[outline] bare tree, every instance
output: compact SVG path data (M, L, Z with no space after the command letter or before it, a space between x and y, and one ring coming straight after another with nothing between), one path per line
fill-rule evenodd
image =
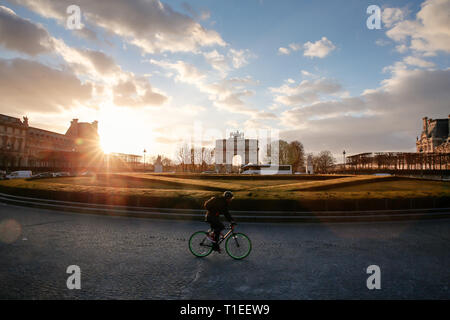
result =
M305 167L305 155L304 148L301 142L294 140L296 141L292 141L289 145L288 156L288 164L292 165L293 172L297 171L300 172L304 172L306 168Z
M336 162L330 151L326 150L325 151L321 151L318 155L314 156L313 157L313 164L314 172L321 173L327 173L328 171Z
M189 144L185 143L181 145L180 144L176 151L176 155L177 159L180 164L182 171L186 171L187 167L187 165L191 163L191 148L187 145Z
M172 165L172 161L173 163L172 159L171 159L167 157L163 156L161 161L163 166L166 167L171 167Z

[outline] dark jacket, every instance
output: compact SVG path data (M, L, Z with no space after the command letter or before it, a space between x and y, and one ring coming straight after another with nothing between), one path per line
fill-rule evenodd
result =
M220 197L215 197L213 198L205 217L207 221L209 217L210 218L218 218L222 213L228 221L232 222L234 220L233 219L229 212L228 207L228 203L226 199L222 196L218 196Z

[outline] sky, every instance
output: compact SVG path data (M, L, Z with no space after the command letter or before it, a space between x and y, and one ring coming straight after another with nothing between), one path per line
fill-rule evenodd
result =
M183 1L122 0L0 0L0 113L17 117L28 116L31 126L64 133L74 118L89 122L98 120L101 143L105 152L118 152L153 155L160 154L174 158L178 147L187 140L205 146L213 146L214 140L228 137L230 131L241 130L248 137L277 136L288 141L297 140L303 143L306 153L330 150L340 162L343 149L349 155L364 152L393 151L415 151L416 137L421 134L422 117L447 118L450 113L450 0L402 1L281 1L258 0L234 1L205 0ZM371 5L379 6L380 28L369 28L376 12L366 10Z

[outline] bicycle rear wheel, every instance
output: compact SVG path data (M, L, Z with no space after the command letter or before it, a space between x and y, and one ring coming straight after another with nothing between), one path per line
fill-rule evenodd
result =
M225 245L226 251L231 258L239 260L243 259L249 255L252 248L251 242L249 238L245 234L241 233L235 233L227 239Z
M211 253L212 251L212 243L208 240L207 239L207 232L201 231L199 231L192 234L189 240L189 248L191 252L194 256L201 257L205 257Z

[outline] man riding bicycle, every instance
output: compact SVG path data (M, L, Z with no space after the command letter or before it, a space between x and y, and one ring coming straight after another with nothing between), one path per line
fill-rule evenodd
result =
M208 222L214 231L213 244L213 250L214 250L220 253L221 252L220 248L218 244L221 231L225 229L225 227L219 218L220 214L223 214L226 218L232 225L236 225L236 224L229 212L228 207L232 200L234 196L231 191L225 191L222 196L214 197L211 198L205 202L204 206L207 211L205 217L205 222Z

